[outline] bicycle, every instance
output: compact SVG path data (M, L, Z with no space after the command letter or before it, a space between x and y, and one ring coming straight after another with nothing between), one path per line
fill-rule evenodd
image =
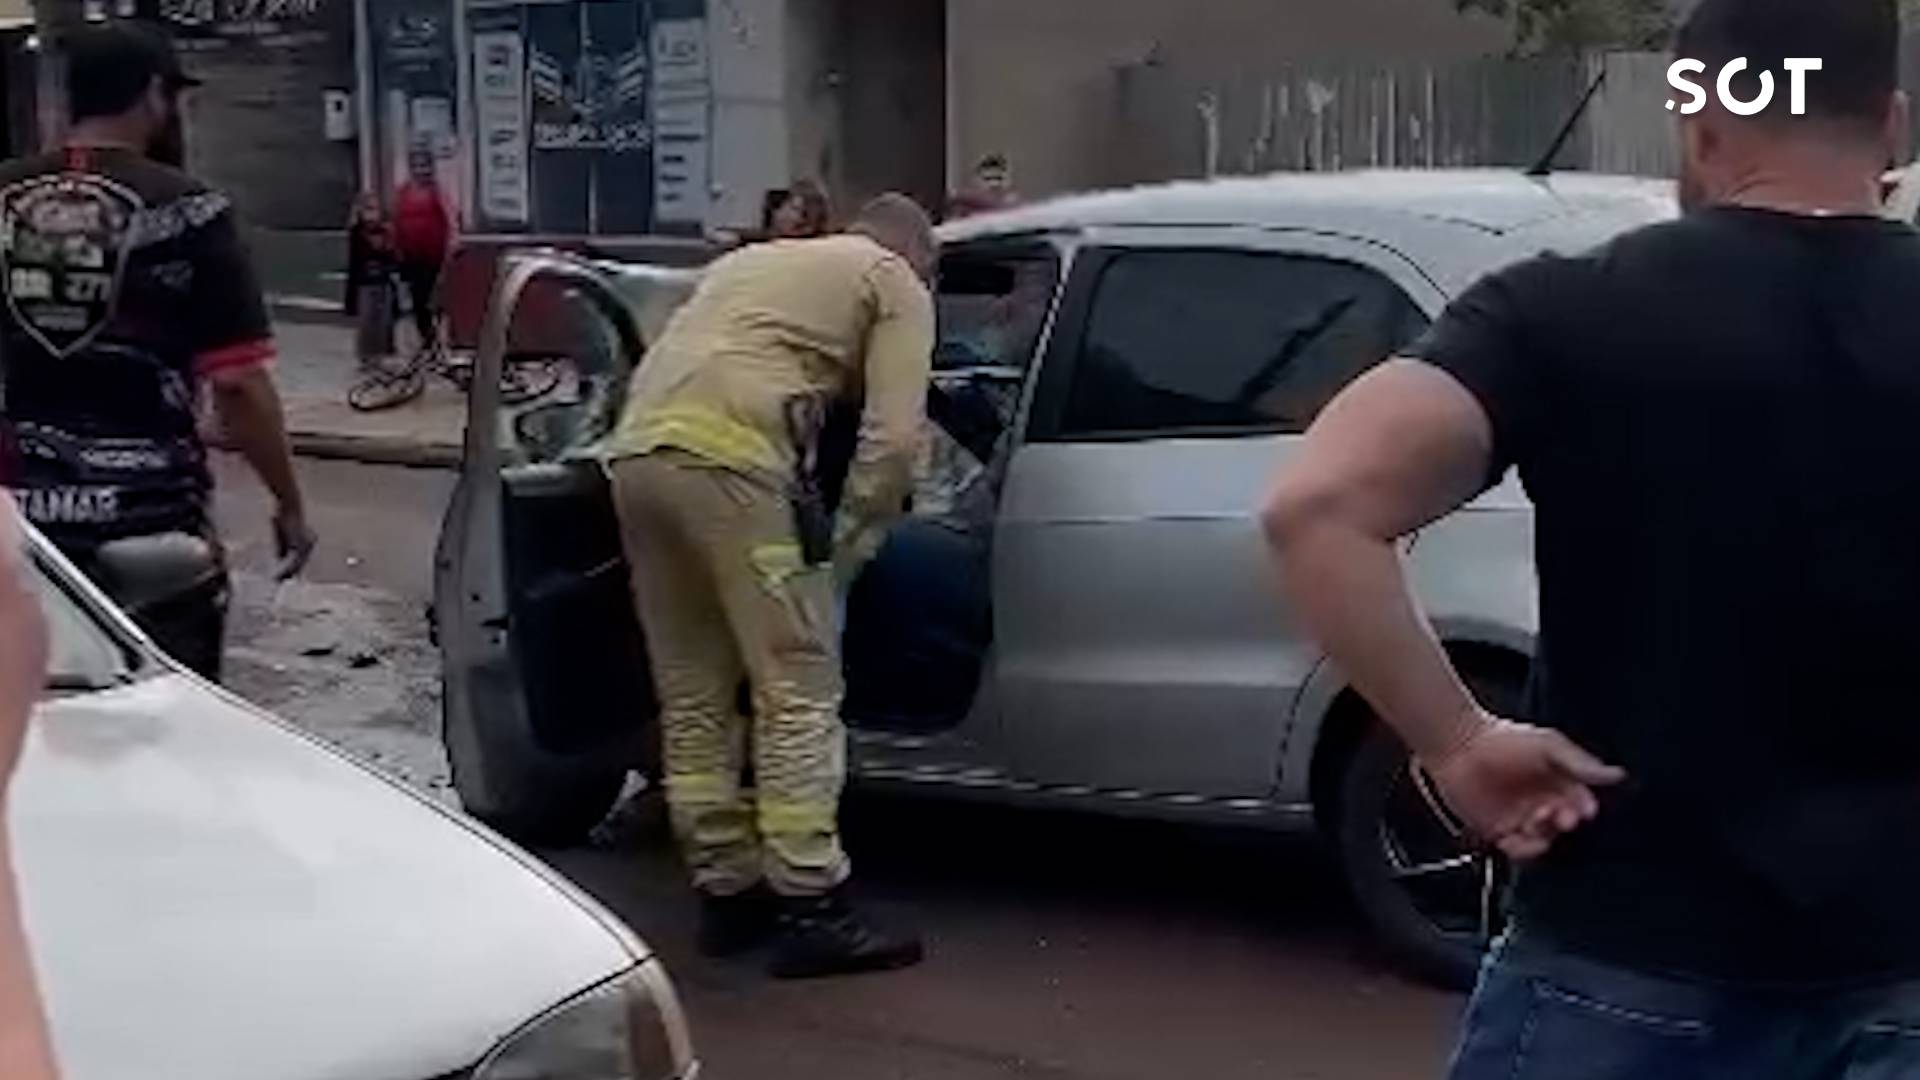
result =
M444 379L466 396L472 388L472 360L449 351L445 343L449 340L443 305L436 303L436 331L432 341L416 342L410 351L395 353L407 357L397 365L368 358L364 375L347 393L348 406L359 412L383 411L409 404L424 394L429 376ZM510 352L504 359L500 382L503 404L524 406L551 393L562 383L564 358L538 354ZM400 327L413 325L401 302L400 290L395 290L394 315L397 335Z

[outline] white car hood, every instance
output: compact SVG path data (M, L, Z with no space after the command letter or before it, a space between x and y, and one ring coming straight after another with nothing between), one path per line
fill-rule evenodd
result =
M190 679L169 675L112 691L49 702L37 713L14 795L14 832L28 931L66 1080L422 1080L473 1065L499 1038L571 995L635 964L643 947L606 914L535 871L504 843Z

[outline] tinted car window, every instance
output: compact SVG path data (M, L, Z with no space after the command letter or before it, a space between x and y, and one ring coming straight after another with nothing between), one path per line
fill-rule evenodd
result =
M1427 321L1409 299L1385 277L1355 264L1319 258L1250 252L1175 250L1127 252L1108 263L1097 282L1060 432L1064 438L1193 433L1302 431L1331 397L1351 379L1418 336Z

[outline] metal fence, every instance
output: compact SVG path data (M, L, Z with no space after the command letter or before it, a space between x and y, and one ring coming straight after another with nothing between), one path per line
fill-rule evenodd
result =
M1617 52L1540 58L1492 58L1451 65L1297 67L1236 77L1166 66L1124 73L1114 93L1114 137L1105 143L1108 158L1089 179L1114 184L1219 174L1388 167L1522 166L1538 161L1595 80L1605 73L1601 88L1555 164L1564 168L1668 177L1677 165L1672 114L1663 105L1674 93L1666 78L1670 56L1652 52ZM1920 88L1920 35L1909 35L1905 48L1910 92Z

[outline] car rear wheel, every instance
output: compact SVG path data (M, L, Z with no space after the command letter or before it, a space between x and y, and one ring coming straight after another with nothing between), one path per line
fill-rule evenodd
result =
M1376 720L1348 760L1340 782L1336 840L1349 887L1382 946L1397 963L1416 976L1449 988L1470 989L1487 946L1506 924L1510 867L1502 858L1473 841L1443 803L1432 783L1413 761L1400 739ZM1516 716L1520 693L1507 683L1475 686L1481 701L1495 712Z

